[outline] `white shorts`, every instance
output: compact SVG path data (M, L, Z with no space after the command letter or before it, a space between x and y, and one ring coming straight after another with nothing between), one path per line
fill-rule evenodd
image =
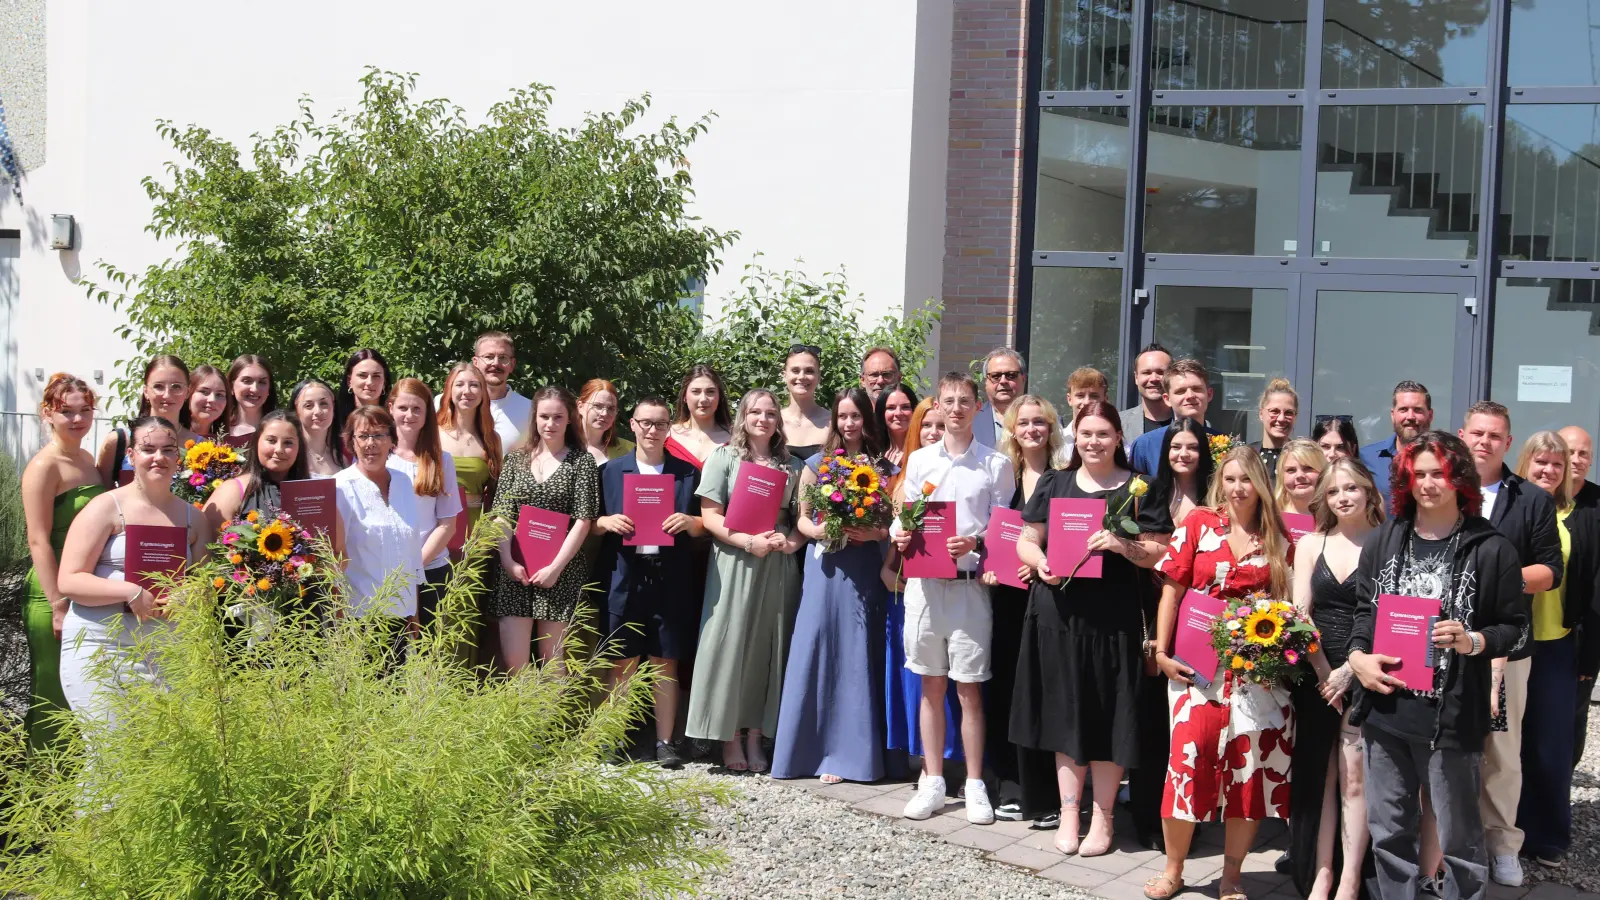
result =
M903 634L905 668L920 675L945 676L958 682L974 683L991 679L989 656L992 630L992 613L988 588L976 580L910 579L903 596L905 607Z

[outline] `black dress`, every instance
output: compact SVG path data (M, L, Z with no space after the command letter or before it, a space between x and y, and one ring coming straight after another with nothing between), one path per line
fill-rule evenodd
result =
M1317 679L1307 674L1291 690L1296 719L1295 745L1291 768L1290 853L1293 882L1303 895L1308 895L1315 881L1317 850L1326 780L1333 751L1340 739L1342 716L1320 696ZM1342 583L1335 577L1320 549L1310 579L1312 618L1320 633L1323 652L1330 666L1336 668L1346 663L1357 598L1354 572ZM1342 868L1342 839L1335 837L1333 871L1336 880ZM1369 851L1363 868L1370 871L1374 865ZM1335 836L1342 835L1342 824L1335 818ZM1363 884L1362 897L1368 896Z
M1079 577L1052 587L1036 581L1031 588L1019 654L1010 728L1011 740L1019 746L1061 753L1080 765L1108 760L1126 768L1137 764L1140 741L1136 708L1143 667L1142 646L1146 629L1140 582L1150 575L1120 555L1106 552L1100 579ZM1023 511L1023 519L1031 524L1048 522L1051 498L1106 499L1110 510L1119 509L1127 497L1126 487L1092 493L1078 486L1076 469L1046 473Z
M1013 744L1010 737L1011 713L1018 672L1018 663L1030 591L1005 585L991 587L992 622L991 645L991 679L985 686L986 755L999 782L999 802L1020 804L1024 818L1031 820L1060 810L1060 791L1053 753ZM1010 509L1021 510L1025 502L1020 482L1010 504ZM1050 473L1044 473L1036 484L1035 492L1045 485Z

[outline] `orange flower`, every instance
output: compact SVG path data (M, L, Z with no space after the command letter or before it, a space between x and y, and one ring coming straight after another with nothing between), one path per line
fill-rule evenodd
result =
M1309 644L1307 648L1307 653L1316 653L1320 649L1320 645L1314 642Z
M203 505L199 502L196 502L192 504L195 509L203 509Z
M214 578L212 583L214 588L220 589L224 587L226 583L225 579L221 577Z
M1254 661L1246 660L1244 663L1244 668L1248 671L1253 670L1255 667Z
M855 517L859 518L863 518L866 514L866 510L863 508L857 508L855 511Z
M252 510L246 516L247 522L256 523L259 519L259 515L258 511Z
M229 562L236 565L240 564L242 561L242 556L236 553L229 556Z
M930 495L936 490L936 485L930 481L926 481L922 487L922 492L925 496Z
M267 578L263 577L256 582L256 587L260 590L264 591L271 588L271 581Z

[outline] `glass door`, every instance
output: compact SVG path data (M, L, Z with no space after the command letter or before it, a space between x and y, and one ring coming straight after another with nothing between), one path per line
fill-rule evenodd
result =
M1302 275L1299 301L1303 351L1293 380L1300 389L1302 401L1301 430L1308 430L1317 416L1350 415L1363 445L1392 436L1389 412L1393 389L1402 379L1419 382L1431 392L1437 428L1453 432L1459 424L1470 396L1472 349L1477 319L1474 279L1465 277L1322 275Z
M1293 377L1291 361L1297 359L1296 287L1300 276L1202 271L1151 271L1146 272L1146 287L1139 297L1140 348L1153 341L1165 347L1176 358L1196 358L1210 370L1214 394L1206 417L1213 428L1254 441L1261 438L1261 426L1255 413L1260 395L1269 379L1279 376Z

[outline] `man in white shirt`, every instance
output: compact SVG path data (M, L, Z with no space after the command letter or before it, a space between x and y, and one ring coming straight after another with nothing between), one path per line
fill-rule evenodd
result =
M1016 487L1011 460L974 439L973 418L979 411L977 387L969 375L953 371L940 378L937 401L947 420L943 441L914 451L907 460L905 482L918 492L926 483L935 486L928 500L953 502L955 534L947 539L946 549L957 562L958 576L952 579L910 579L904 594L905 612L904 643L907 668L923 677L919 727L923 738L925 775L903 814L909 819L925 819L944 804L946 792L943 770L945 734L944 699L948 680L955 680L962 714L961 740L972 773L980 773L985 729L981 683L991 678L989 654L993 617L987 588L981 584L977 550L994 505L1007 506ZM982 778L967 778L966 807L969 823L990 825L995 817ZM895 522L891 527L892 540L903 555L912 538Z
M473 361L482 373L487 386L495 430L501 439L502 453L509 453L520 441L531 420L533 407L529 398L509 388L508 380L516 364L513 338L503 332L491 331L479 335L475 342Z
M1012 402L1027 392L1028 378L1026 362L1018 351L1003 347L991 351L983 360L984 386L988 402L974 419L972 433L981 444L993 448L999 447L1004 430L1004 418Z

